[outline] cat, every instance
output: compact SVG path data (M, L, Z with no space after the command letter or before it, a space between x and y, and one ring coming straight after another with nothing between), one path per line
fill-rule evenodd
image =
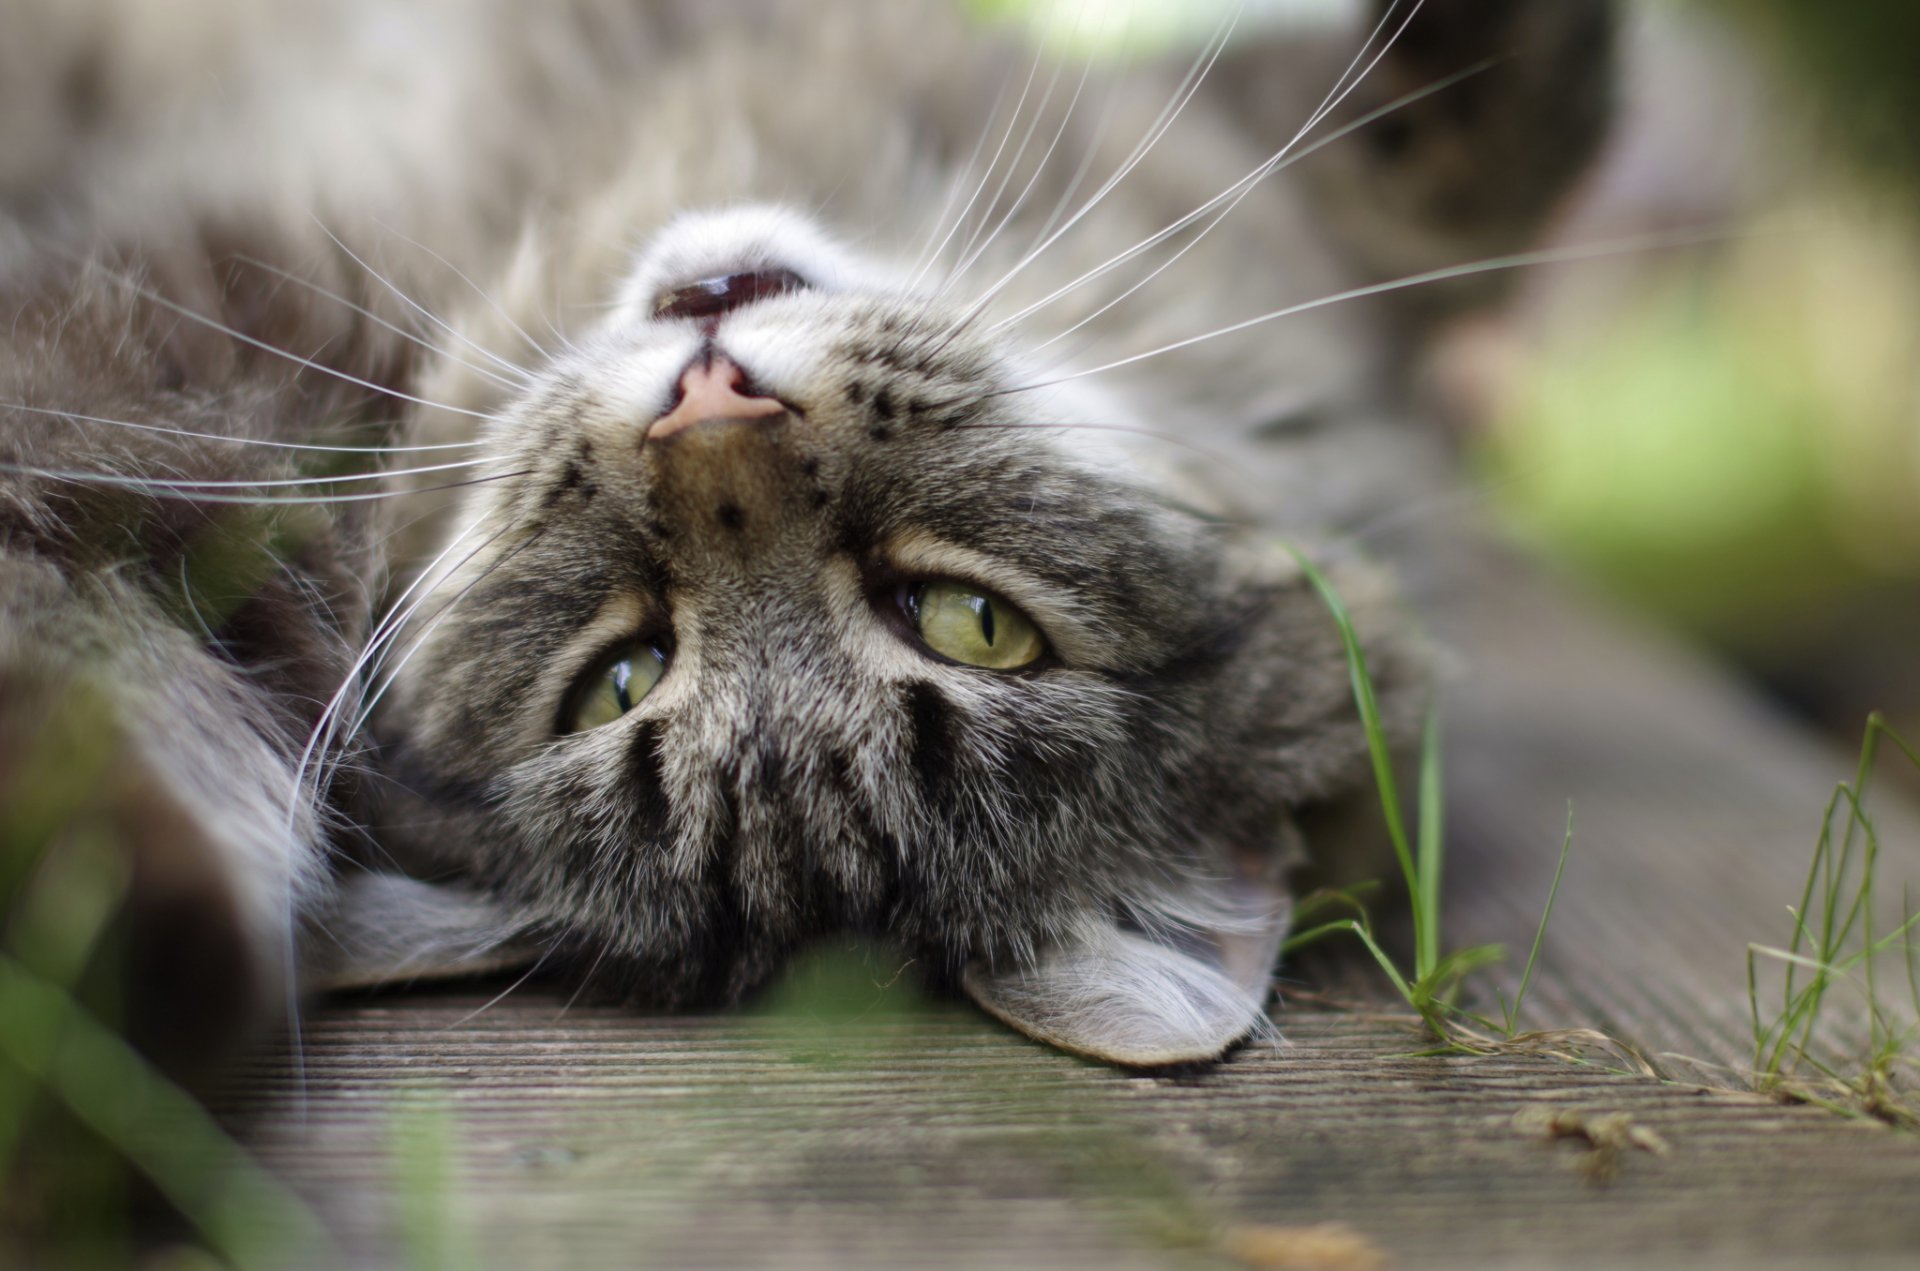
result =
M1214 1059L1262 1027L1304 822L1362 789L1368 764L1340 635L1294 552L1316 559L1353 613L1394 735L1409 737L1423 710L1427 654L1393 576L1340 538L1450 480L1408 384L1423 342L1448 315L1498 296L1492 270L1400 289L1383 283L1514 250L1539 232L1605 131L1610 6L1380 2L1350 33L1236 38L1225 20L1194 61L1166 66L1056 58L934 2L701 5L582 0L542 7L347 6L324 16L207 1L178 58L213 58L213 81L128 73L111 5L23 11L41 39L0 184L0 783L17 879L105 837L125 867L129 1034L176 1070L208 1065L308 986L536 965L633 1001L674 1007L742 999L809 942L844 931L885 940L999 1019L1063 1049L1135 1067ZM77 790L51 789L44 774L79 766Z

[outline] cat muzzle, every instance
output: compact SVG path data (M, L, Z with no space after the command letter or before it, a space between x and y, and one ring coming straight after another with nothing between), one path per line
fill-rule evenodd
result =
M777 398L757 394L740 367L710 348L680 375L677 401L646 429L641 457L651 473L657 508L665 524L693 533L688 542L756 556L777 540L790 537L798 520L807 516L807 484L790 426L799 414Z

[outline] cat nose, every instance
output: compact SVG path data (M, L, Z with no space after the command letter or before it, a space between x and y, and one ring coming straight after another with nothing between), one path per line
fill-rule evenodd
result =
M678 400L648 427L643 437L647 441L663 440L700 423L715 421L744 421L788 415L790 409L780 400L754 392L743 370L722 354L710 351L690 364L678 379Z

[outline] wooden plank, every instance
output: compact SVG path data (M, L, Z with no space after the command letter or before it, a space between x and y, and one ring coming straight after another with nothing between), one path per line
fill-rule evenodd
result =
M1500 940L1524 954L1552 878L1570 800L1577 820L1572 855L1547 939L1539 1003L1554 1024L1599 1027L1646 1049L1730 1066L1723 1079L1737 1083L1752 1054L1746 975L1747 944L1785 944L1834 783L1853 776L1856 756L1807 736L1704 660L1521 566L1490 553L1478 559L1441 619L1444 636L1465 666L1447 696L1450 826L1454 873L1448 881L1449 932L1457 943ZM1881 848L1881 932L1896 922L1901 886L1920 887L1920 818L1897 782L1884 782L1873 797ZM1824 1034L1837 1045L1865 1029L1864 1003L1852 992L1834 993ZM1903 972L1889 959L1894 1002L1908 997ZM1770 984L1779 964L1763 963Z
M1920 1139L1826 1113L1532 1057L1410 1057L1407 1020L1294 1008L1283 1015L1287 1041L1254 1043L1213 1072L1135 1076L1052 1053L960 1008L809 1020L738 1016L663 1018L568 1004L557 992L526 987L493 1005L474 993L363 999L326 1007L309 1022L303 1078L284 1053L260 1058L225 1101L262 1157L315 1203L347 1262L393 1262L399 1249L407 1137L438 1120L450 1127L457 1181L440 1199L459 1246L490 1266L1222 1266L1212 1242L1236 1224L1341 1224L1401 1266L1827 1266L1842 1251L1857 1265L1908 1265L1920 1242ZM1544 1138L1526 1119L1538 1108L1625 1116L1664 1139L1666 1155L1627 1149L1604 1185L1588 1172L1592 1151Z

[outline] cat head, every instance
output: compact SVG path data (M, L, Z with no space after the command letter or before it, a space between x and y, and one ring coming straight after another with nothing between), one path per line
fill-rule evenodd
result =
M553 361L485 426L489 478L474 486L457 532L416 592L386 730L399 783L435 807L438 857L497 896L507 922L637 997L669 1003L732 999L764 982L801 943L838 930L883 936L1011 1022L1056 1044L1129 1063L1208 1058L1258 1025L1287 908L1278 877L1290 843L1289 812L1354 780L1363 749L1336 629L1290 554L1175 475L1084 422L1151 425L1079 381L1039 390L1020 350L884 263L859 256L789 210L745 208L675 220L638 257L607 320ZM1384 609L1372 580L1351 572L1342 585L1360 610ZM1381 647L1376 670L1397 685L1410 669Z

